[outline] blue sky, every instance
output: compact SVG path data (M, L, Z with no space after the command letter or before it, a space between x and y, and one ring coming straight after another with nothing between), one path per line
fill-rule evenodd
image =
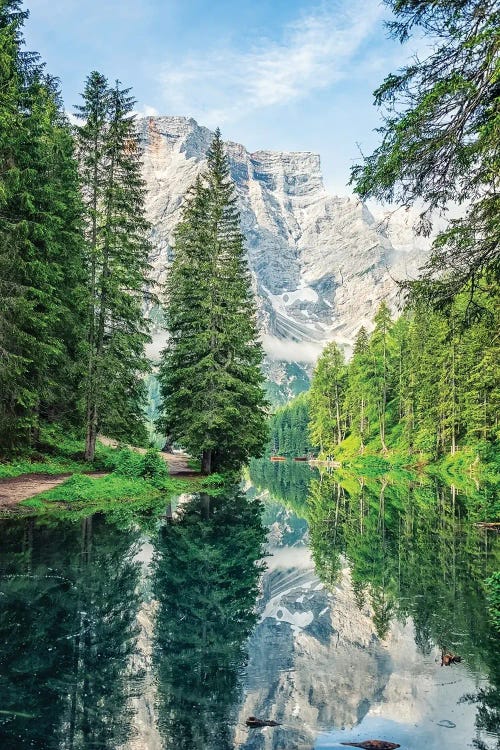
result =
M86 74L95 69L133 88L139 112L193 116L202 125L221 127L224 138L243 143L248 149L308 150L320 153L326 185L336 193L348 193L349 166L359 157L359 147L368 154L378 142L373 130L380 121L371 93L389 71L394 70L412 55L413 49L388 39L383 23L388 11L380 0L331 0L322 3L303 0L39 0L25 0L31 14L25 29L27 48L40 51L50 73L60 76L64 99L69 112L78 101Z

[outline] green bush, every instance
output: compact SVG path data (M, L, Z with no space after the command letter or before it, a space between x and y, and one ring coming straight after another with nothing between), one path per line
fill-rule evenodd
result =
M154 480L163 480L169 476L169 472L167 464L155 448L150 448L141 458L140 476L149 481Z
M121 476L132 478L137 478L142 476L142 457L141 455L126 448L122 448L113 458L115 473Z

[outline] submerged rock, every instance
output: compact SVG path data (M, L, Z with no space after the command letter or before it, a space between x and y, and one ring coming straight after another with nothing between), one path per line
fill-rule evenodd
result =
M365 750L394 750L400 747L399 744L386 741L382 740L365 740L367 741L355 742L341 742L342 745L355 747L362 748Z
M251 715L245 722L247 726L252 728L273 727L280 726L280 723L273 720L267 720L259 719Z

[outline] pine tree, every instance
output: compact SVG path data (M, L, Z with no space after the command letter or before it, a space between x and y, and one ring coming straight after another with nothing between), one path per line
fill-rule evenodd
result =
M79 417L77 385L79 379L83 337L83 293L84 261L80 222L81 205L71 137L55 81L45 74L37 55L22 52L22 25L28 14L21 11L19 2L3 2L0 11L0 86L2 93L0 108L0 170L3 176L0 191L0 382L0 443L4 449L12 449L36 439L41 420L49 418L75 425Z
M369 415L369 395L368 374L370 365L369 344L369 336L363 325L358 332L355 342L352 359L349 365L349 383L346 398L346 403L351 434L360 438L362 450L369 435L370 428Z
M417 230L429 235L434 217L438 213L445 214L451 204L464 205L463 216L450 222L435 240L430 258L423 269L422 280L406 284L417 298L423 295L438 303L446 302L467 287L472 298L485 275L498 278L500 271L498 247L500 239L498 216L500 209L499 187L500 161L500 97L499 93L500 51L499 39L500 11L498 0L436 0L430 2L411 0L385 0L395 17L387 24L392 36L404 43L415 31L432 39L432 47L427 55L413 59L405 68L389 75L374 93L376 105L383 107L382 143L363 163L351 169L357 195L398 203L405 206L416 204L422 207Z
M320 447L321 452L333 452L334 446L340 444L345 436L345 420L344 405L347 386L347 371L343 354L334 341L326 346L318 360L314 373L310 393L310 399L312 418L310 424L311 438L314 444Z
M370 383L378 418L380 439L383 450L387 450L386 441L386 425L388 401L391 391L392 361L392 354L391 347L392 343L391 331L393 326L390 311L385 302L382 302L374 318L375 328L370 339L370 350L372 358L372 363Z
M175 256L166 285L167 296L166 323L170 338L162 357L160 380L163 403L159 426L194 455L202 457L203 471L207 473L247 461L250 456L259 454L266 439L265 402L262 388L263 378L261 371L262 349L258 339L255 310L233 185L230 179L228 160L218 130L208 153L208 169L193 187L187 198L181 222L176 230L174 244Z
M85 387L86 409L86 459L92 461L98 430L114 437L143 443L146 438L143 411L145 396L144 374L150 369L144 353L144 345L148 340L147 325L142 308L148 282L149 227L144 217L144 185L140 170L140 151L132 111L135 102L128 89L121 89L118 80L113 88L109 88L106 79L100 73L94 72L88 77L83 95L83 104L77 108L77 114L84 122L76 130L82 187L85 204L85 230L87 251L88 307L88 357Z

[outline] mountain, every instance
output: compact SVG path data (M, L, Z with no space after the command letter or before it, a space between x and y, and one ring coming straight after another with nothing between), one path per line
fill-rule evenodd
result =
M379 303L384 299L394 308L397 302L396 279L415 274L428 243L413 236L411 216L375 213L357 199L330 195L324 187L319 156L308 152L283 152L261 151L250 153L240 144L228 142L226 146L239 201L243 231L247 239L248 258L258 304L269 378L276 384L276 395L292 395L307 386L307 374L325 343L334 339L348 350L361 324L369 328ZM205 156L214 134L210 130L185 117L159 116L139 119L138 126L143 149L144 175L147 186L147 215L153 226L154 251L151 259L155 278L160 282L165 279L172 256L172 232L179 219L184 196L205 164ZM151 311L158 324L152 354L156 354L165 339L161 331L161 318Z

